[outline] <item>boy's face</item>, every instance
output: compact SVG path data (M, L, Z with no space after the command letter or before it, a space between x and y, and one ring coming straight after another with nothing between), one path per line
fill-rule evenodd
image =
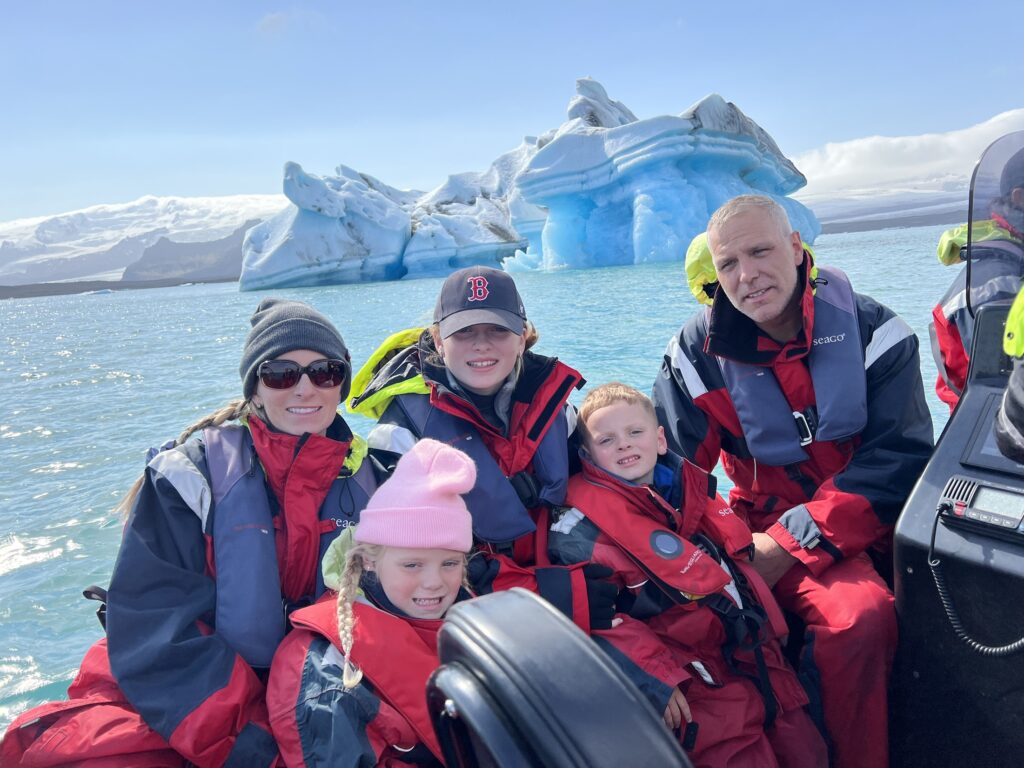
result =
M630 404L623 401L617 401L593 412L586 421L586 446L592 460L600 468L620 478L641 484L651 484L658 457L668 450L663 428L658 425L655 418L639 404Z

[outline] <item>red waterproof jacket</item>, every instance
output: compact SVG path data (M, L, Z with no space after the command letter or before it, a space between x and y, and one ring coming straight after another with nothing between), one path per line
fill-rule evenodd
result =
M243 463L228 494L218 499L218 480L210 469L211 453L199 440L159 453L148 465L144 483L127 522L107 601L107 638L88 652L66 702L42 705L24 714L4 739L3 750L40 753L101 759L100 765L147 765L151 754L159 765L176 765L160 751L170 749L197 766L272 766L278 762L278 748L270 732L264 695L265 670L250 665L239 645L262 624L285 623L283 598L290 602L310 601L324 590L318 561L343 526L354 523L375 484L370 462L350 462L352 434L339 416L325 437L274 434L253 418L240 453L231 460ZM254 586L269 574L275 592ZM267 520L244 525L265 512ZM276 639L263 666L269 666ZM231 493L245 491L235 502ZM231 539L231 551L220 546Z
M336 595L328 593L320 602L291 615L295 628L280 646L273 663L268 683L267 700L272 728L285 762L291 768L368 765L390 768L413 765L440 765L441 752L427 712L425 691L428 677L439 666L436 637L443 621L404 618L365 602L355 602L352 660L363 673L363 680L351 690L342 684L342 666L344 662L337 624Z
M973 339L973 318L967 307L966 268L962 268L932 312L932 321L929 327L932 351L938 373L935 388L939 398L954 409L965 387L969 364L969 355ZM989 227L985 231L989 238L973 243L971 250L971 307L974 312L986 304L998 301L1010 301L1016 296L1024 279L1024 246L1008 230ZM966 226L943 233L939 251L952 249L958 241L963 243L960 248L961 258L966 258ZM981 225L976 224L975 233Z
M691 464L670 456L659 463L655 482L679 507L674 506L652 487L624 482L584 460L582 472L571 478L566 509L552 526L549 542L553 561L568 563L585 561L606 565L613 570L612 580L634 597L624 603L623 625L595 634L625 655L645 675L639 675L627 665L623 668L661 713L674 686L717 686L739 675L758 683L757 663L752 652L727 653L727 645L733 637L730 621L719 609L742 607L761 618L761 646L775 699L781 712L806 705L807 695L784 659L777 638L786 632L785 621L768 587L747 564L751 543L750 531L714 491L714 478ZM674 588L684 597L670 597Z

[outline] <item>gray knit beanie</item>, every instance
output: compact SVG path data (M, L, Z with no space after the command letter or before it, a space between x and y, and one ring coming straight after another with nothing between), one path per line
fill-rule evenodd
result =
M268 298L261 301L250 320L252 328L247 337L243 351L239 370L243 383L243 392L245 399L249 400L255 390L257 369L262 362L276 358L290 351L306 349L323 354L326 358L344 360L347 366L345 381L342 386L341 401L347 397L351 378L350 355L340 333L326 317L305 303L277 298Z

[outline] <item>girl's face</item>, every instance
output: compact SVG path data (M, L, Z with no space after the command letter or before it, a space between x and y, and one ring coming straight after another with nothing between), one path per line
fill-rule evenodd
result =
M274 428L286 433L299 436L305 433L324 435L333 421L340 403L342 384L324 389L314 385L307 374L303 374L296 385L287 389L271 389L258 379L252 402L263 409ZM296 350L284 354L275 359L291 361L305 367L316 360L324 359L324 354L309 350Z
M500 325L478 324L461 329L447 338L437 340L437 346L447 368L464 387L475 394L491 395L497 392L514 368L517 360L525 351L525 335L518 335Z
M375 573L388 599L398 608L413 618L426 619L440 619L454 602L462 585L465 572L465 554L453 550L386 547L374 561L365 561L364 568Z

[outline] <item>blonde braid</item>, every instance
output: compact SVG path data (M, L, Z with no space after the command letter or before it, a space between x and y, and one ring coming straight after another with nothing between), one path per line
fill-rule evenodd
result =
M356 598L364 568L364 559L377 560L383 550L382 546L357 543L346 553L346 565L340 579L337 602L337 616L339 636L345 660L343 670L343 685L348 690L359 684L363 675L361 670L353 664L350 658L354 639L355 618L352 604Z
M211 414L207 415L184 430L174 442L174 447L183 444L194 433L209 426L220 426L226 422L239 420L248 414L250 410L250 403L243 399L237 399ZM126 494L116 506L114 511L127 518L144 483L146 473L142 473L133 483Z

